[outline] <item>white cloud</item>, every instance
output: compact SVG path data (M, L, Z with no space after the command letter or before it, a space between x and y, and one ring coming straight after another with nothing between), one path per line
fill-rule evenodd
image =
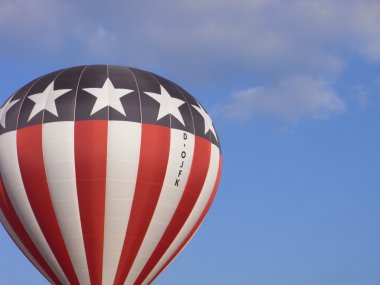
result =
M370 86L359 84L349 87L351 88L347 91L351 94L351 99L355 105L361 109L365 109L371 105L371 100L370 96L371 92L371 86Z
M363 91L360 92L356 94L356 99L358 106L362 109L363 109L367 108L370 102L369 101L369 96L367 92Z
M90 35L89 36L87 45L89 49L92 53L97 54L103 55L113 51L116 49L118 43L117 38L114 34L109 31L108 31L102 26L98 26L94 32Z
M325 119L331 116L345 111L346 107L345 103L332 89L326 81L306 76L292 76L270 86L259 86L234 93L230 99L230 101L223 106L221 106L215 111L216 115L235 120L246 121L253 118L263 116L278 117L293 121L305 118L318 119Z
M369 59L376 62L380 62L380 28L379 30L380 22L380 1L370 1L368 4L364 2L358 5L355 15L354 14L356 25L356 37L358 49L361 53L365 55Z
M380 2L373 0L352 1L308 0L258 0L220 1L215 0L193 1L164 0L160 1L115 1L105 6L103 1L15 0L0 0L0 36L6 43L0 50L29 46L29 53L39 51L43 54L80 53L87 57L91 56L96 61L103 58L108 53L107 59L130 61L135 64L142 60L166 67L178 73L184 72L183 66L191 73L200 78L204 76L220 75L228 69L233 72L261 74L267 77L276 76L280 77L289 74L311 74L328 78L335 78L345 66L345 53L355 51L373 61L380 61Z
M6 1L2 0L0 3L0 35L2 39L2 45L1 49L7 48L11 51L28 50L32 52L36 49L42 49L54 47L61 34L65 32L67 23L71 23L67 17L71 11L70 6L61 1L51 0L37 0L33 1L23 0L18 0Z
M25 57L29 57L36 54L47 56L52 55L73 54L81 56L103 56L104 52L113 52L117 42L117 37L107 29L90 13L88 13L88 7L79 7L77 3L68 1L52 0L0 0L0 36L2 40L2 44L0 50L3 54L10 54L15 53L20 56Z
M259 1L221 1L211 0L185 2L170 0L165 0L133 5L132 10L124 16L135 24L136 29L132 38L130 28L117 30L121 45L128 48L131 38L142 48L137 52L151 51L149 59L154 60L160 59L163 65L167 65L177 70L180 62L194 73L194 69L204 77L203 69L208 76L226 71L259 74L267 77L276 76L281 77L287 74L311 74L331 79L336 78L345 66L346 53L358 53L373 61L380 60L378 47L380 36L380 19L379 2L370 0L356 1L330 1L326 0L312 1L281 1L277 0ZM114 21L119 22L117 16Z
M64 63L70 62L70 57L88 62L110 62L157 70L165 70L169 77L188 85L217 84L228 81L230 88L242 78L246 81L258 82L257 87L237 92L225 107L231 118L247 119L257 115L273 115L290 119L327 117L345 110L345 103L330 87L343 73L349 62L350 55L376 63L380 63L380 2L376 0L314 0L255 0L221 1L217 0L187 1L164 0L130 1L116 0L106 5L100 0L86 1L34 0L0 0L0 37L2 41L0 54L17 54L17 61L20 57L65 57ZM358 98L360 104L368 104L364 95ZM259 80L278 83L268 85L261 85Z

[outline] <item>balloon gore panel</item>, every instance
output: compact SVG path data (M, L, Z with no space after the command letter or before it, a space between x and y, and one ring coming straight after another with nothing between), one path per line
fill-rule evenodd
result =
M175 257L193 235L205 216L213 200L220 177L222 159L218 137L211 119L201 104L180 86L155 74L133 68L110 65L89 65L64 69L37 78L15 92L0 109L0 220L11 237L26 256L48 281L55 284L150 284Z

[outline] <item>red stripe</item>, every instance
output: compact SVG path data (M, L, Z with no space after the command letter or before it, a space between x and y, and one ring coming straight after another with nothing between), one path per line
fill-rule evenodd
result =
M78 200L84 242L91 283L93 285L101 284L102 280L103 256L104 234L105 205L106 185L107 149L107 143L108 121L77 121L75 124L75 156L76 176Z
M0 176L0 208L11 227L14 232L17 236L23 245L38 264L52 281L56 284L62 284L57 277L48 265L39 252L32 241L29 237L26 231L18 217L16 212L5 190L5 187ZM22 251L19 245L15 241L12 237L11 237L16 244L20 249ZM23 252L25 256L29 259L27 255Z
M150 281L148 284L151 284L164 269L168 266L184 247L189 241L195 233L204 219L213 201L219 184L221 171L222 163L222 159L221 155L219 155L220 161L219 159L219 164L217 177L216 182L211 195L208 201L206 206L201 215L192 229L178 248L159 271Z
M44 166L42 140L42 125L40 124L21 129L17 131L17 146L20 169L27 195L31 206L38 223L52 251L61 267L71 284L79 284L78 280L69 256L63 239L59 227L51 199Z
M197 136L195 138L195 144L193 160L189 176L189 178L180 201L174 214L162 237L134 284L141 284L146 278L157 263L161 258L172 243L186 221L192 210L200 194L207 176L211 158L211 142L205 139Z
M114 285L119 285L123 284L130 270L138 252L150 223L155 210L162 187L166 172L169 154L170 144L170 129L166 127L142 124L142 132L140 156L139 166L136 186L129 222L119 263L114 283Z

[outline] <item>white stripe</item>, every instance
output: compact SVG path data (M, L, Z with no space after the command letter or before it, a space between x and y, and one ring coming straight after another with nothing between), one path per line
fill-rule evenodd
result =
M162 237L177 208L187 183L191 167L194 151L194 144L195 142L193 134L175 129L171 129L171 136L169 158L163 185L155 211L148 229L132 267L124 284L133 284L154 251ZM178 186L176 184L176 179L179 179Z
M44 161L45 168L50 195L60 230L76 274L81 284L90 284L89 270L87 264L79 210L76 182L74 146L74 122L56 122L43 124L42 140Z
M8 233L13 240L25 255L30 261L41 273L51 284L55 284L54 283L46 273L40 266L38 263L26 248L24 245L13 230L11 226L8 222L3 213L1 209L0 210L0 222L1 222Z
M160 260L142 284L148 284L150 280L154 277L165 264L168 260L174 253L185 239L191 231L201 215L206 206L216 182L219 164L219 148L212 143L210 165L208 171L206 179L199 197L193 209L181 230L180 231L168 249Z
M115 277L124 242L132 204L137 178L140 154L141 136L141 123L122 121L108 121L107 159L106 201L105 208L105 230L104 243L103 276L102 278L103 284L113 284Z
M67 279L48 244L40 228L30 205L23 182L18 161L17 146L17 132L13 131L0 135L0 171L7 193L16 212L27 233L43 257L50 266L60 281L65 284L69 284Z

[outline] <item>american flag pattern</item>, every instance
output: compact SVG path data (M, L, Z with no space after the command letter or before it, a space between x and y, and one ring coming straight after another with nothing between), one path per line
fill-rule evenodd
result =
M105 65L91 65L65 69L40 77L21 88L8 99L0 110L0 219L7 232L29 260L53 284L150 284L175 257L191 238L204 218L214 198L220 176L222 162L218 138L211 120L202 106L190 95L176 84L154 74L133 68Z

